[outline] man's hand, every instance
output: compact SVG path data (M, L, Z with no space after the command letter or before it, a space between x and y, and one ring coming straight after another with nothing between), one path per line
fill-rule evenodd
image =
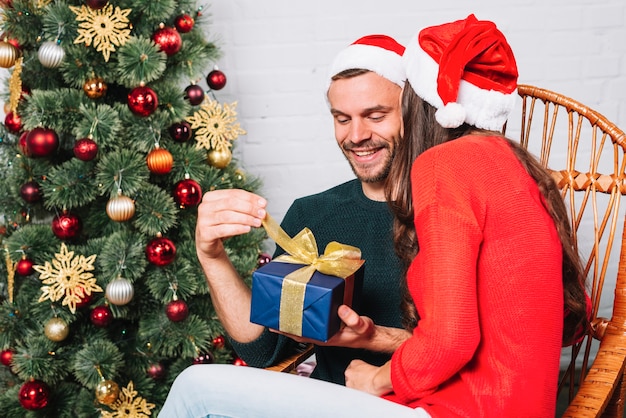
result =
M338 309L338 315L344 324L338 332L327 341L326 345L357 348L367 348L371 343L377 331L376 326L371 318L365 316L361 316L352 309L346 305L341 305Z
M403 329L380 326L376 325L370 317L362 316L346 305L341 305L338 309L338 315L344 324L339 331L326 342L322 342L285 333L275 330L271 331L285 335L299 342L312 343L321 346L335 346L353 348L360 348L378 352L392 353L403 342L411 336L409 332Z
M199 259L208 258L212 259L224 256L224 248L221 241L226 238L247 233L254 227L260 227L266 213L266 200L255 194L239 189L227 189L212 191L205 193L201 203L198 207L198 212L196 228L196 247Z

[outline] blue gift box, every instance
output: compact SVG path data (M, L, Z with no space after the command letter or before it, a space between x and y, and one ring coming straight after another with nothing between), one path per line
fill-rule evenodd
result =
M340 329L341 321L337 314L338 307L342 304L347 304L357 311L362 287L364 265L357 272L345 279L320 273L316 271L306 285L302 315L302 336L308 338L325 342ZM282 285L285 276L303 267L302 264L285 263L273 261L254 271L252 278L252 297L250 321L273 329L280 330L280 310Z

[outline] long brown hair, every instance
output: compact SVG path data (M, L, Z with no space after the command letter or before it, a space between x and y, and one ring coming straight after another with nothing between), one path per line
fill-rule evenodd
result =
M404 131L402 140L396 145L396 154L386 183L386 197L394 216L394 243L396 252L403 262L405 271L419 250L413 219L413 209L410 179L410 171L414 160L424 151L437 145L471 133L478 133L503 137L499 132L481 130L466 123L455 129L442 128L435 120L435 108L417 96L407 80L403 91L402 104ZM562 245L563 260L562 275L564 294L564 306L568 313L564 320L563 344L570 343L575 334L588 326L587 322L585 292L584 284L585 280L584 270L576 248L566 208L557 186L550 174L538 161L535 157L517 143L506 138L512 150L531 177L535 180L544 198L546 209L553 219ZM404 278L403 287L403 325L410 330L416 326L419 316L411 299Z

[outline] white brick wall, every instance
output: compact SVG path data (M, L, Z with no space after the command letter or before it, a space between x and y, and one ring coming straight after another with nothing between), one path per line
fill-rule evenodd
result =
M236 154L244 170L263 179L262 194L269 199L269 211L280 221L294 198L320 191L353 177L352 173L335 143L331 120L324 96L328 64L339 50L364 34L386 33L404 44L422 27L466 17L471 12L479 18L493 20L506 35L516 54L521 81L555 90L579 100L597 109L626 129L626 3L622 0L452 0L429 2L414 0L387 0L382 10L380 0L321 0L306 2L287 0L211 0L204 10L209 38L218 43L224 54L218 65L228 78L227 87L215 93L221 102L238 101L238 119L248 134L237 140Z
M239 121L248 134L238 139L237 151L241 164L249 173L260 176L265 183L261 193L269 199L269 211L279 220L295 198L322 190L352 177L352 173L335 143L331 120L324 97L327 66L336 52L360 36L371 33L386 33L404 44L422 27L462 18L473 12L478 18L493 20L506 35L516 55L521 82L537 85L558 91L591 106L626 129L626 3L622 0L484 0L480 1L450 0L433 2L402 0L319 0L315 2L300 2L289 0L214 0L205 10L210 15L209 36L218 42L224 54L218 64L228 77L227 86L216 94L220 101L237 101Z

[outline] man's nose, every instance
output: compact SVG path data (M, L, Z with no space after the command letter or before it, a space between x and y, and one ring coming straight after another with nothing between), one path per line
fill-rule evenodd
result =
M353 119L350 128L349 138L351 142L355 143L359 143L366 140L370 139L371 133L367 126L367 124L362 121L357 119Z

